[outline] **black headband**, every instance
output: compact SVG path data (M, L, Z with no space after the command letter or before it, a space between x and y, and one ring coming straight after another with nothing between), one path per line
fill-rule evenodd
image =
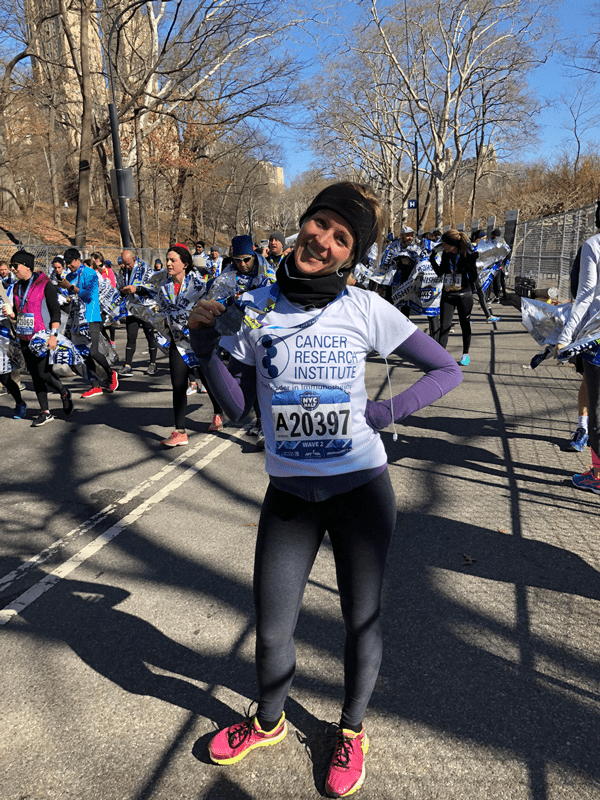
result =
M449 245L454 246L459 246L462 242L460 235L456 236L452 235L449 231L444 233L443 233L441 237L441 241Z
M355 248L352 266L363 261L369 249L375 241L377 236L376 216L370 203L354 188L345 184L333 184L322 191L317 195L300 219L300 224L320 210L328 209L338 214L351 226L355 236Z

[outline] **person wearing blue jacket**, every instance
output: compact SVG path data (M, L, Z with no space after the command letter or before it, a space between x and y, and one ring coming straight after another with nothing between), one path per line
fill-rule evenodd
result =
M112 393L118 388L118 379L117 374L109 364L105 356L100 352L99 345L103 325L99 295L99 284L97 274L95 270L82 264L80 252L75 248L69 248L65 251L64 258L65 268L67 272L66 277L58 281L58 286L65 289L79 301L79 322L85 322L89 332L90 344L89 355L85 357L85 363L89 370L95 374L98 365L103 369L108 378L108 391ZM102 389L97 376L92 383L92 387L81 395L83 399L102 394Z

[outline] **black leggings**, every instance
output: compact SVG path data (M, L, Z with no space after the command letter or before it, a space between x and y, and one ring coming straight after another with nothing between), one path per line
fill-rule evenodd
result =
M157 348L154 329L152 325L147 321L143 321L132 315L128 315L125 320L127 334L127 338L125 356L125 364L131 366L136 349L136 345L139 328L141 326L145 334L149 350L150 363L155 363L157 355Z
M49 352L41 357L36 356L29 348L26 343L22 342L21 347L24 359L29 372L31 376L34 390L37 396L41 411L48 411L47 387L49 386L57 392L62 397L67 391L59 379L55 376L49 363Z
M201 381L207 389L208 394L213 406L213 413L221 415L222 410L211 391L200 370L196 367L192 369L187 365L172 341L169 350L169 361L171 380L172 385L173 405L175 420L175 428L179 430L185 430L185 418L187 406L187 396L188 380L190 372L195 373L195 377Z
M471 330L470 317L473 305L473 296L471 292L464 293L442 293L440 308L440 327L439 342L443 348L447 348L448 340L455 308L457 309L463 340L463 353L468 355L471 339Z
M22 397L19 385L12 377L11 373L6 373L4 374L0 374L0 382L7 390L11 395L15 401L18 406L22 401Z
M380 599L385 562L390 541L396 522L396 502L387 470L371 481L349 492L333 496L322 502L311 502L272 486L268 487L261 512L256 549L253 587L257 629L256 662L259 690L259 719L273 721L280 718L295 669L295 649L293 637L306 584L325 532L329 532L335 563L342 613L346 629L344 656L344 704L342 712L342 725L360 727L378 675L382 653L382 639L380 625Z
M103 322L92 322L88 324L91 340L90 353L84 360L86 367L94 373L96 370L97 363L105 372L109 381L111 380L113 371L105 356L100 353L99 344L99 340L102 333ZM97 381L93 382L98 385Z
M596 456L600 457L600 366L594 365L583 358L583 368L588 396L588 400L589 422L588 427L590 448L595 452Z
M110 342L114 342L116 337L116 325L114 324L107 326L103 324L102 333L105 338Z
M492 284L492 292L498 299L501 295L505 300L507 297L504 269L502 268L498 270L494 276Z
M486 319L490 317L491 313L487 305L486 298L486 294L481 287L477 283L476 290L477 294L480 305Z

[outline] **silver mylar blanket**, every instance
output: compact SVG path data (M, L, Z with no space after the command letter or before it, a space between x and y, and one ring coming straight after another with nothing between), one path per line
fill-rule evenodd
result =
M556 346L560 335L571 314L572 304L568 303L556 306L537 300L521 298L522 322L539 346ZM572 342L560 351L559 361L564 361L579 354L594 364L600 364L600 311L575 331Z
M411 310L418 314L422 314L426 316L438 316L443 281L434 271L428 258L423 258L416 264L411 273L408 280L396 288L392 295L392 303L397 307L409 306Z

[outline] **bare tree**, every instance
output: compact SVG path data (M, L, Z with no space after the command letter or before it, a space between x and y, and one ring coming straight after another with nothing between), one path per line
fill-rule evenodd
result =
M312 123L320 132L315 149L323 149L330 159L335 152L345 168L367 176L389 194L396 193L406 201L416 174L414 141L425 160L418 166L420 178L430 177L428 195L420 221L424 220L431 198L435 202L435 225L443 225L445 197L455 184L464 155L477 150L494 129L497 134L501 107L493 98L508 96L533 66L544 61L549 51L548 38L551 30L542 14L542 6L519 0L414 0L380 6L379 0L369 0L369 4L357 2L357 25L343 38L343 46L333 81L328 81ZM514 102L505 120L508 128L518 116L531 114L531 108ZM337 117L337 109L344 102L336 82L343 76L343 91L351 98ZM474 110L472 98L487 96L485 109ZM388 208L394 208L388 196Z

